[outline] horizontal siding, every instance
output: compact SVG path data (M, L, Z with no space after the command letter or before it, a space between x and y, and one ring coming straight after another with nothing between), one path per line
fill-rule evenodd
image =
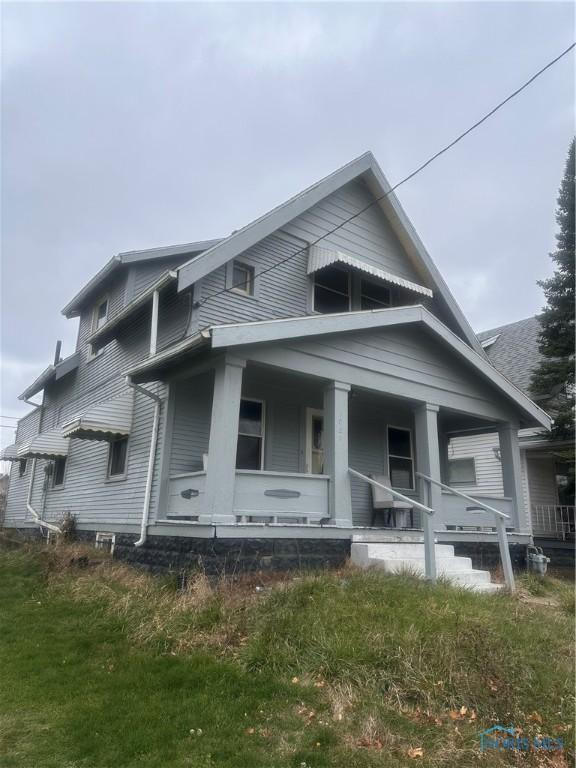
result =
M26 509L26 504L32 469L32 460L26 462L26 472L21 478L19 472L20 462L11 462L10 473L10 479L7 498L7 504L4 524L8 527L16 527L26 521L28 516ZM38 432L41 410L36 409L19 420L16 435L16 444L21 444Z
M473 495L478 493L497 496L503 496L503 484L501 463L494 451L499 449L499 440L497 433L463 436L450 439L448 450L448 459L475 458L476 485L466 486L458 486L458 490Z
M169 448L170 452L169 475L201 470L203 466L203 454L208 452L213 388L213 375L206 374L189 380L179 382L174 385L174 404L171 446Z
M532 505L554 505L558 504L558 497L555 473L555 462L553 458L543 457L536 457L532 458L528 455L527 463L529 482L530 501Z
M243 296L232 292L220 293L226 288L226 266L220 267L203 278L198 298L207 298L219 293L204 303L195 315L196 327L202 328L215 324L253 321L305 315L310 312L309 298L311 290L311 279L307 273L309 244L326 235L321 242L322 247L341 250L375 267L383 269L408 280L422 284L424 280L417 272L379 206L374 205L330 236L326 233L373 201L373 196L363 181L354 181L345 186L285 226L240 255L237 259L255 267L256 273L269 270L259 277L256 298ZM408 291L398 292L400 303L423 303L441 319L445 319L445 309L436 301Z

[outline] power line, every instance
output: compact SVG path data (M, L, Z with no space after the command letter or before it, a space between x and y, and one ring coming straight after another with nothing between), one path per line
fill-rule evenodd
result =
M576 41L539 70L518 88L510 94L482 117L448 144L432 156L413 171L393 186L385 193L374 200L354 214L333 228L287 257L255 274L254 278L259 277L275 269L293 259L335 232L387 197L402 185L409 181L485 122L504 106L517 96L539 77L576 47ZM210 300L236 288L244 286L246 282L240 282L214 292L195 303L198 309Z

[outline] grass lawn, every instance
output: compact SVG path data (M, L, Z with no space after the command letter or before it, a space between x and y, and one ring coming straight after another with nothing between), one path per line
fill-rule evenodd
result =
M567 767L573 765L574 608L572 584L558 579L522 579L519 595L477 595L441 584L433 587L412 578L351 570L272 581L256 579L210 584L201 573L190 577L186 590L177 591L173 582L150 577L88 549L69 545L49 548L29 546L0 549L0 767L5 768L350 768L424 766L428 768L514 765ZM480 752L478 732L496 723L515 726L521 735L562 737L567 747L563 752L533 751L529 754Z

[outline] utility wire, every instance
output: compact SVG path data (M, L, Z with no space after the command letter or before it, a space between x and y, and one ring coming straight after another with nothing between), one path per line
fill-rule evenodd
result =
M517 96L539 77L576 47L576 41L539 70L518 88L462 133L383 194L333 228L287 257L255 274L254 278L259 277L290 261L310 248L334 233L391 194L402 185L409 181L485 122L504 106ZM196 302L195 307L199 308L213 298L245 285L245 280L214 292Z

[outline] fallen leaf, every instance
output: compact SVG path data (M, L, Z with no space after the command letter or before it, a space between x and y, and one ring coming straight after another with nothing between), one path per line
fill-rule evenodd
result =
M251 735L255 733L255 728L251 727L249 729L248 727L245 731L246 734Z
M463 717L467 714L468 710L466 706L462 706L459 711L461 716Z
M461 719L461 716L459 711L455 710L451 710L449 713L449 717L453 720L456 720Z
M475 711L476 710L471 710L470 713L469 719L470 721L474 721L477 719L477 715Z
M424 755L424 751L422 747L415 747L413 748L409 748L407 751L408 756L413 759L421 757L425 756Z
M541 715L536 711L534 711L528 716L528 720L532 722L536 722L540 724L544 723L543 722L543 719Z
M299 678L295 676L296 677L293 677L291 681L293 684L297 684L299 682Z

